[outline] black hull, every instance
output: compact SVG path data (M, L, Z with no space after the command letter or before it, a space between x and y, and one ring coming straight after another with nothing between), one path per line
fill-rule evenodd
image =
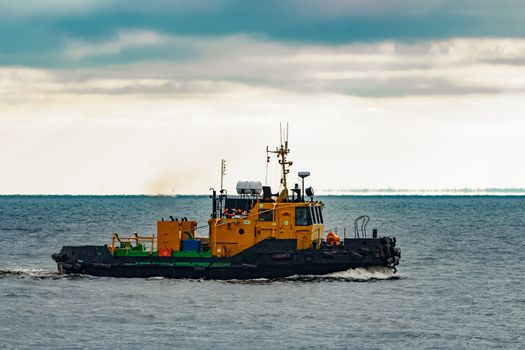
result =
M395 245L395 239L384 238L354 239L346 239L343 247L325 247L318 249L295 250L296 240L265 240L235 256L227 258L167 257L113 257L104 246L64 246L60 253L52 255L57 264L59 272L67 274L84 274L98 276L137 278L161 277L181 279L214 279L221 280L236 279L281 278L296 275L320 275L347 270L353 268L376 266L387 266L393 268L399 263L400 251Z

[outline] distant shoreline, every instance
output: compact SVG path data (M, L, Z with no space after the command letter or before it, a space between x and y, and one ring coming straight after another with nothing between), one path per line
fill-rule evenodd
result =
M429 196L502 196L510 195L517 196L521 196L525 195L525 188L496 188L474 189L469 188L449 189L389 189L346 189L336 190L328 189L320 191L322 195L384 195Z
M352 190L319 190L315 197L520 197L525 196L525 189L456 189L434 190L385 189L354 189ZM164 197L175 198L209 197L209 194L0 194L0 198L17 197L47 197L51 198L68 197L81 197L90 198L119 197L126 198L147 197L160 198Z

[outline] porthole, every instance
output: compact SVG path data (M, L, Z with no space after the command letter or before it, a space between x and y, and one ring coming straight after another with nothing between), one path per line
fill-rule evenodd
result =
M245 231L243 230L245 229L240 228L242 229L238 229L240 230L238 231L240 235L243 235Z

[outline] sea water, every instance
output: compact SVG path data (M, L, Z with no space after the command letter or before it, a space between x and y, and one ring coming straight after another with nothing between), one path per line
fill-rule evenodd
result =
M485 196L338 196L317 198L325 203L324 217L328 229L337 227L340 234L345 226L349 237L353 235L353 219L363 213L372 217L367 229L377 228L380 235L395 236L403 252L397 274L386 268L356 269L324 276L297 276L276 280L226 281L175 280L162 278L126 279L91 277L65 277L57 274L51 254L59 251L62 245L103 244L110 242L112 232L126 235L136 232L146 235L154 233L157 220L171 216L194 218L204 225L210 214L211 204L207 197L85 196L2 196L0 203L0 347L10 349L57 348L62 349L137 349L162 348L189 349L453 349L516 349L525 348L525 197ZM198 234L207 236L207 228L202 226Z

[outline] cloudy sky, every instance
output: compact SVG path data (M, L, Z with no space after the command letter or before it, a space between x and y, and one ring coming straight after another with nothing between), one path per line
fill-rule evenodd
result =
M297 170L311 170L311 185L320 190L371 188L436 189L455 188L524 188L525 180L525 2L516 0L348 0L322 1L312 0L216 1L182 0L119 1L105 0L0 0L0 194L199 194L219 185L220 158L229 160L226 184L232 191L237 180L264 180L266 175L266 146L276 146L279 140L279 122L289 122L293 184ZM268 167L268 181L276 187L278 176L274 158Z

